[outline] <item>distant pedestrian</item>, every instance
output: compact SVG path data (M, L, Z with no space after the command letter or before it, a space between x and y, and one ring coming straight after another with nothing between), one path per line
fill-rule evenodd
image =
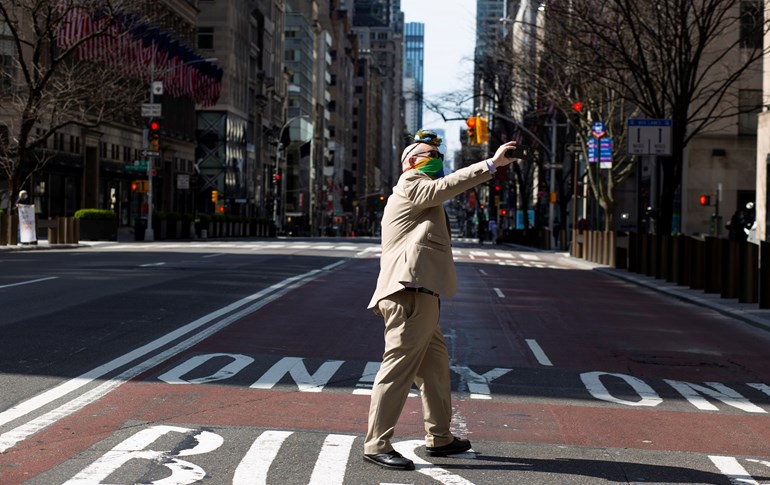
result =
M492 243L497 245L498 235L498 227L497 223L494 219L490 219L488 223L488 229Z
M743 242L747 240L748 236L747 230L748 226L742 209L737 209L726 225L728 232L728 238L734 241Z

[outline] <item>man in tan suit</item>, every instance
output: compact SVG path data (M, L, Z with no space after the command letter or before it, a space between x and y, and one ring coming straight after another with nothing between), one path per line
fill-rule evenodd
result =
M466 451L471 448L470 440L455 438L450 431L451 410L451 384L447 349L439 324L440 295L453 296L456 292L456 276L452 254L449 221L443 207L444 202L481 183L490 180L497 168L511 163L515 159L506 157L506 152L516 147L516 141L500 146L493 157L458 170L447 176L443 176L443 156L438 149L442 140L432 132L419 130L413 143L404 150L401 160L402 173L385 207L382 222L382 245L381 268L374 294L368 306L385 319L385 346L382 363L374 381L369 413L368 429L364 445L364 460L387 468L413 470L414 463L394 450L390 441L413 382L420 390L426 435L426 453L431 456L445 456Z

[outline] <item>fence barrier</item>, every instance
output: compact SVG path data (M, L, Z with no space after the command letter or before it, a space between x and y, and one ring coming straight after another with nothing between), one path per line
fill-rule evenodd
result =
M758 304L759 308L770 308L770 243L762 241L759 245L744 241L736 241L708 236L704 237L659 235L600 231L574 231L569 253L574 257L663 280L728 299L736 299L742 303Z

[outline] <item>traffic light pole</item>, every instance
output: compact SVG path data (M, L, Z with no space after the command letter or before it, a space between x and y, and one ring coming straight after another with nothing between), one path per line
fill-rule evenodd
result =
M147 217L147 226L145 230L145 241L154 241L154 233L152 221L153 215L153 177L154 155L146 155L147 163L148 186L147 199L148 208ZM153 54L150 69L150 75L149 101L152 106L155 100L154 95L155 69L154 54ZM144 149L146 154L150 152L148 144L149 140L147 138L144 142L145 146ZM154 121L154 117L149 117L150 125ZM153 42L153 53L155 52L154 40Z

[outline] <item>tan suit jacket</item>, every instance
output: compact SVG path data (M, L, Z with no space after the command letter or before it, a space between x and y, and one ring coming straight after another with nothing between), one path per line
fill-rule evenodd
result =
M479 184L492 178L486 161L481 161L435 180L417 170L409 170L401 175L385 207L382 220L382 253L376 289L367 308L377 310L377 303L382 299L409 286L423 287L441 295L452 296L456 293L456 276L451 246L451 236L448 218L443 208L444 202Z

